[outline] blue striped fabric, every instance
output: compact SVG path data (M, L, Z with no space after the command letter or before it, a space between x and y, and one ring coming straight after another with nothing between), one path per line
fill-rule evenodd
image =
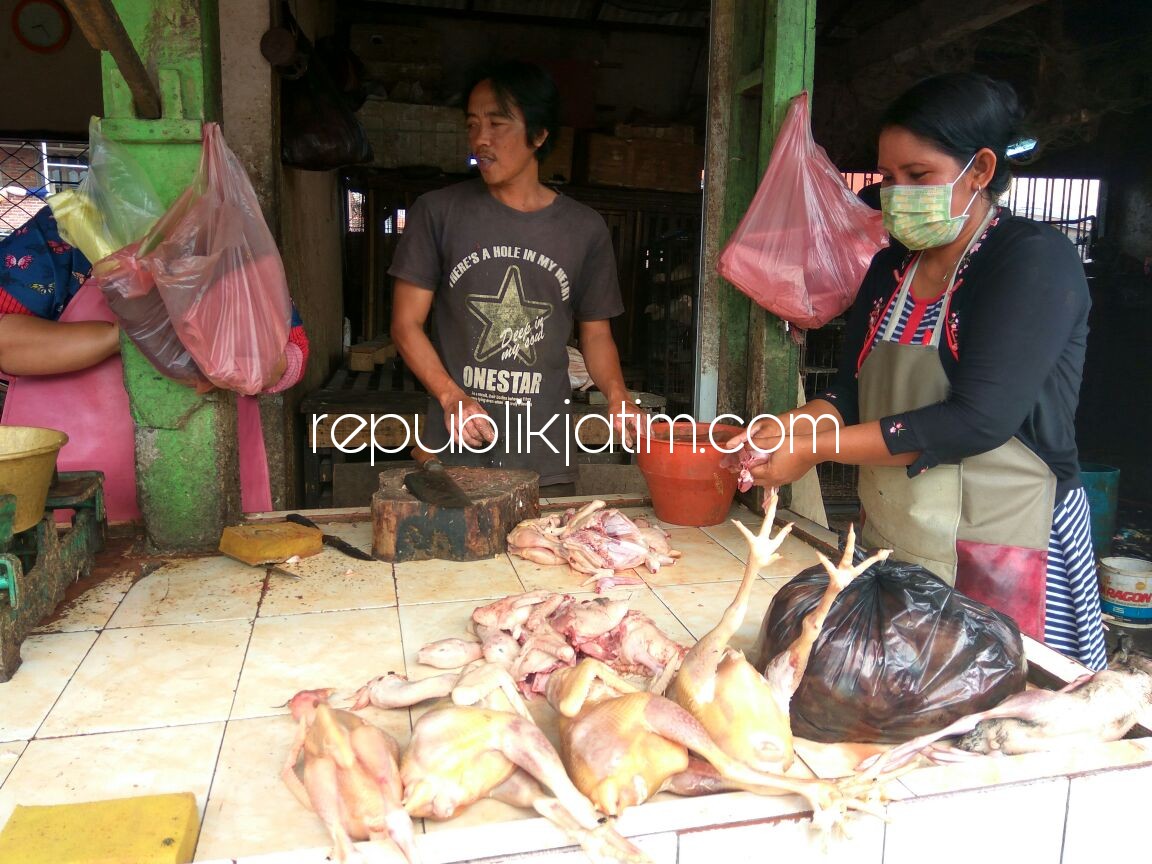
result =
M1102 622L1096 568L1090 530L1090 513L1086 493L1082 487L1069 491L1056 507L1049 542L1047 572L1045 643L1052 648L1076 659L1094 671L1104 668L1107 661Z
M943 295L926 307L925 311L912 340L914 344L920 344L926 332L931 331L939 317L942 306ZM899 310L900 318L889 341L898 342L911 316L915 302L909 293ZM896 309L896 303L891 303L888 308L873 340L873 346L883 338L883 334Z
M1070 490L1055 506L1048 550L1046 596L1045 644L1095 670L1104 668L1107 661L1095 562L1090 533L1090 513L1084 488ZM940 305L938 301L925 314L912 341L917 344L939 315ZM910 314L911 304L910 298L901 311L901 317L893 332L892 341L899 340ZM879 327L878 338L892 312L890 307L884 326Z

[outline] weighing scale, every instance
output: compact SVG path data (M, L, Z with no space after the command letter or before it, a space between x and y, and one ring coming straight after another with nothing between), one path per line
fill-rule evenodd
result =
M14 495L0 494L0 682L8 681L20 665L20 646L27 635L55 610L62 600L69 585L90 572L96 552L103 547L106 525L103 490L104 474L97 471L59 472L49 490L43 517L34 527L14 534L16 499ZM58 529L54 513L59 510L74 510L70 526Z

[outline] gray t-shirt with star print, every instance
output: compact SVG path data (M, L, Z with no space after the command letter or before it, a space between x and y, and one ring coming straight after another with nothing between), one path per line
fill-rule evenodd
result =
M565 400L570 398L567 345L575 321L605 320L623 312L612 243L604 219L592 209L561 194L545 209L528 213L509 208L493 197L480 179L424 194L412 206L388 275L433 291L432 340L450 376L488 412L500 429L496 445L481 457L445 450L440 457L445 463L533 469L539 473L541 485L574 481L577 471L577 453ZM449 442L440 407L433 401L419 439L434 450Z

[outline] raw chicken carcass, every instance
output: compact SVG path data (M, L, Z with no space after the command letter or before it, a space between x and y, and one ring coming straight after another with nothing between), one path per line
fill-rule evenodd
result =
M394 841L410 864L418 864L420 859L415 844L411 819L401 804L403 794L398 763L400 747L392 737L354 714L327 705L332 690L311 690L298 692L287 704L298 725L297 734L282 771L282 778L297 799L320 816L328 828L333 844L331 859L338 863L360 859L352 840Z
M648 858L599 816L592 804L574 787L551 743L534 723L518 714L484 708L451 706L430 710L416 722L411 743L402 757L400 772L405 791L404 807L412 816L446 820L484 797L493 797L518 806L531 806L566 832L573 841L579 843L594 862L649 862Z
M865 762L861 769L870 777L896 771L920 754L939 762L990 754L1011 755L1051 750L1071 749L1089 744L1119 740L1139 722L1152 723L1152 660L1137 654L1125 653L1113 659L1108 668L1080 678L1058 691L1034 689L1012 695L994 708L963 717L937 732L915 738ZM936 742L958 736L955 746L940 746Z
M739 592L714 629L689 650L669 688L669 696L694 715L724 752L737 761L760 773L781 773L792 765L794 754L788 704L801 679L813 645L829 609L842 589L857 575L888 555L887 549L853 567L854 532L850 531L845 553L837 568L822 555L818 556L831 577L821 604L806 616L801 634L788 648L770 662L763 676L737 651L727 644L743 623L756 573L778 557L777 550L791 530L791 523L772 536L777 499L775 489L770 494L760 534L754 535L738 522L734 523L750 544L750 553ZM868 809L867 805L843 794L839 785L827 783L794 790L808 798L814 809L814 822L822 827L837 824L846 808ZM795 780L783 777L779 780L799 784Z
M620 815L627 807L641 804L663 789L687 796L738 788L772 796L794 792L819 797L823 782L758 773L726 755L693 716L675 702L654 693L641 691L601 662L587 658L574 667L554 672L548 681L547 698L560 717L561 754L573 783L605 814ZM691 757L689 750L701 755L707 762Z
M424 645L417 654L417 663L440 669L456 669L476 660L483 656L483 645L479 642L452 637L440 640Z
M654 573L663 565L674 563L681 553L671 550L668 533L641 520L633 521L616 509L605 509L605 501L595 500L578 510L569 510L562 517L553 515L520 522L508 536L508 551L539 564L568 563L571 568L590 577L584 584L595 582L599 592L619 585L640 584L642 579L627 572L642 565Z

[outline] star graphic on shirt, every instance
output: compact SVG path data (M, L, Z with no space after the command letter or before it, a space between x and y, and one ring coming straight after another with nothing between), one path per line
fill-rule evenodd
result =
M482 362L498 354L509 352L529 366L534 365L536 356L532 335L542 331L543 322L553 313L552 304L524 299L520 268L514 264L507 270L499 292L496 296L481 294L468 295L465 300L469 311L485 325L478 340L474 355L477 362Z

